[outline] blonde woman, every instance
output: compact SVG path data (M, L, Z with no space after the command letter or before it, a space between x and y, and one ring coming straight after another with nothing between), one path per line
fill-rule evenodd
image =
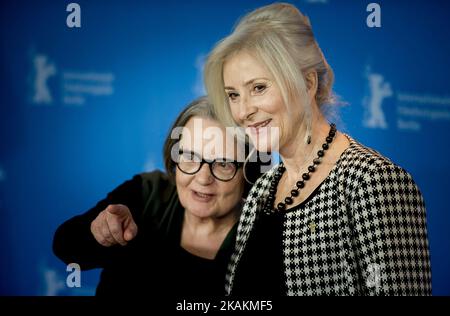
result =
M244 127L258 150L279 151L282 162L260 178L251 191L241 214L236 243L227 274L226 289L228 294L245 295L431 295L431 276L425 210L423 198L411 175L382 155L337 130L335 125L326 120L322 106L332 102L333 73L315 39L309 19L291 4L277 3L260 8L243 17L232 33L219 42L209 55L205 67L205 85L219 119L227 126L236 124Z

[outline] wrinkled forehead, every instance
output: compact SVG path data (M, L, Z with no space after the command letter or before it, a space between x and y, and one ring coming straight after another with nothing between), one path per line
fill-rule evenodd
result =
M223 67L223 76L224 84L225 88L232 86L236 89L237 87L245 85L256 78L264 78L269 79L273 81L273 76L269 69L265 66L261 59L255 56L256 55L247 51L242 51L232 55L224 62Z
M215 120L197 117L192 117L181 131L180 149L187 151L192 151L202 155L203 158L207 159L226 158L236 160L240 152L239 143L232 129L227 129Z

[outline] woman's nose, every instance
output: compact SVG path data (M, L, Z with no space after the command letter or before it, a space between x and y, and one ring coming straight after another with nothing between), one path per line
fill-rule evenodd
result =
M196 181L200 184L203 185L207 185L211 184L214 180L214 176L211 173L209 165L206 163L204 163L201 167L199 171L195 174Z
M242 122L244 122L248 120L256 110L256 109L253 105L249 97L242 97L241 99L239 111L239 120Z

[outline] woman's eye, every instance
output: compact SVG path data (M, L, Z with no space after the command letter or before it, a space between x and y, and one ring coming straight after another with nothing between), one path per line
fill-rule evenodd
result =
M236 100L239 95L238 94L234 92L230 92L229 94L228 92L228 98L233 101Z
M258 92L262 92L266 89L266 85L260 84L254 86L254 91L260 93Z
M217 162L218 167L223 168L221 169L225 169L227 170L232 168L235 166L232 163L228 162Z

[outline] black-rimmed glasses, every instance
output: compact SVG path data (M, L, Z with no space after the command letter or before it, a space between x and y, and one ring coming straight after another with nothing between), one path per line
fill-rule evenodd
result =
M238 170L242 165L242 163L232 160L224 158L209 160L204 159L194 152L190 151L186 151L180 150L179 153L178 160L176 163L179 170L186 174L192 175L198 172L202 168L203 164L208 163L211 174L217 179L221 181L228 181L232 180L235 176Z

